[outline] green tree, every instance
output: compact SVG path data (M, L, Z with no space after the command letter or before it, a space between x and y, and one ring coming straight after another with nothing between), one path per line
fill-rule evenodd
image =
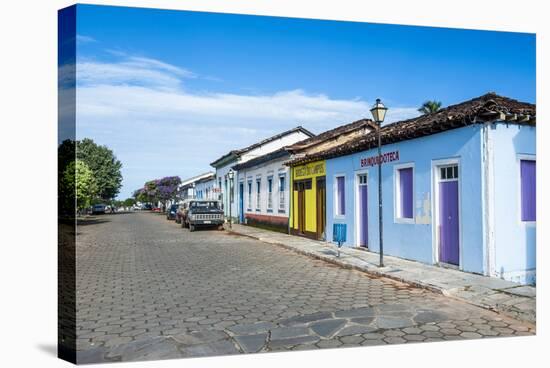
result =
M75 200L74 185L68 187L65 178L66 171L69 164L73 163L73 171L74 173L75 149L75 140L66 139L58 146L58 215L61 217L67 217L72 218L75 214ZM72 180L73 184L74 180Z
M428 114L436 112L441 108L442 104L440 101L431 100L427 100L429 101L424 102L420 108L419 107L418 111L424 114Z
M76 203L72 204L72 207L76 206L79 210L90 206L92 199L97 195L97 186L93 172L85 163L80 160L76 160L71 162L66 166L61 183L62 187L62 192L67 193L74 193L74 196L68 196L69 200L75 200ZM68 202L67 207L71 206Z
M92 140L87 138L77 142L76 151L77 158L82 161L92 170L97 186L97 196L102 200L107 202L116 197L122 185L122 175L121 173L122 163L117 159L112 150L105 146L98 145Z
M133 206L136 202L137 201L133 198L128 198L123 201L123 206L125 207L129 207Z

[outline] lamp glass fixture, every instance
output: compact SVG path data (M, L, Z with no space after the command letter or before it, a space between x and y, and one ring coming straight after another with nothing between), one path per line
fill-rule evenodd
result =
M380 99L376 99L376 101L372 108L370 110L371 113L375 122L379 123L383 122L385 118L386 112L388 109L381 101Z

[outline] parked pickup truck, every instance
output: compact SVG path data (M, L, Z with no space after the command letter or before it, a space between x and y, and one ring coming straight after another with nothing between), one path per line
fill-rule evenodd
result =
M224 213L218 201L210 200L192 200L185 203L185 204L180 212L182 227L187 227L193 232L197 227L216 227L219 229L223 229L224 217Z

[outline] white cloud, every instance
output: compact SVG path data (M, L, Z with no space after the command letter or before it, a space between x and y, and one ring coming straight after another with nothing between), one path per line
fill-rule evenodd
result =
M76 38L77 43L83 44L86 43L94 43L98 41L92 37L78 34L77 33Z
M123 196L135 189L144 181L158 176L171 175L191 176L210 169L209 163L229 150L239 148L287 129L300 125L316 133L362 118L369 117L371 103L358 99L336 99L326 95L310 93L299 89L260 94L245 94L214 92L197 92L188 90L184 84L188 78L204 78L183 68L150 58L129 56L119 52L120 60L112 63L84 60L77 63L77 137L91 137L113 148L125 165ZM388 112L387 122L399 120L418 115L415 108L391 108Z
M94 86L101 85L114 86L123 85L146 86L150 88L157 88L172 89L177 88L181 85L182 79L189 78L196 78L195 74L185 69L181 68L153 59L138 57L128 57L121 61L111 63L86 60L78 62L76 67L77 77L77 82L79 86Z

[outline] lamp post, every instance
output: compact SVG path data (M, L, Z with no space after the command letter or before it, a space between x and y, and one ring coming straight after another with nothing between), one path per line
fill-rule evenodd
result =
M380 258L379 263L379 267L384 267L383 258L383 225L382 202L382 172L381 167L382 163L381 148L381 125L384 120L386 114L387 108L382 104L380 99L376 99L376 102L373 106L370 111L372 115L374 120L377 124L378 157L378 188L379 210L379 254Z
M234 173L233 169L230 169L228 173L229 183L229 227L232 228L232 213L233 191L233 183Z

